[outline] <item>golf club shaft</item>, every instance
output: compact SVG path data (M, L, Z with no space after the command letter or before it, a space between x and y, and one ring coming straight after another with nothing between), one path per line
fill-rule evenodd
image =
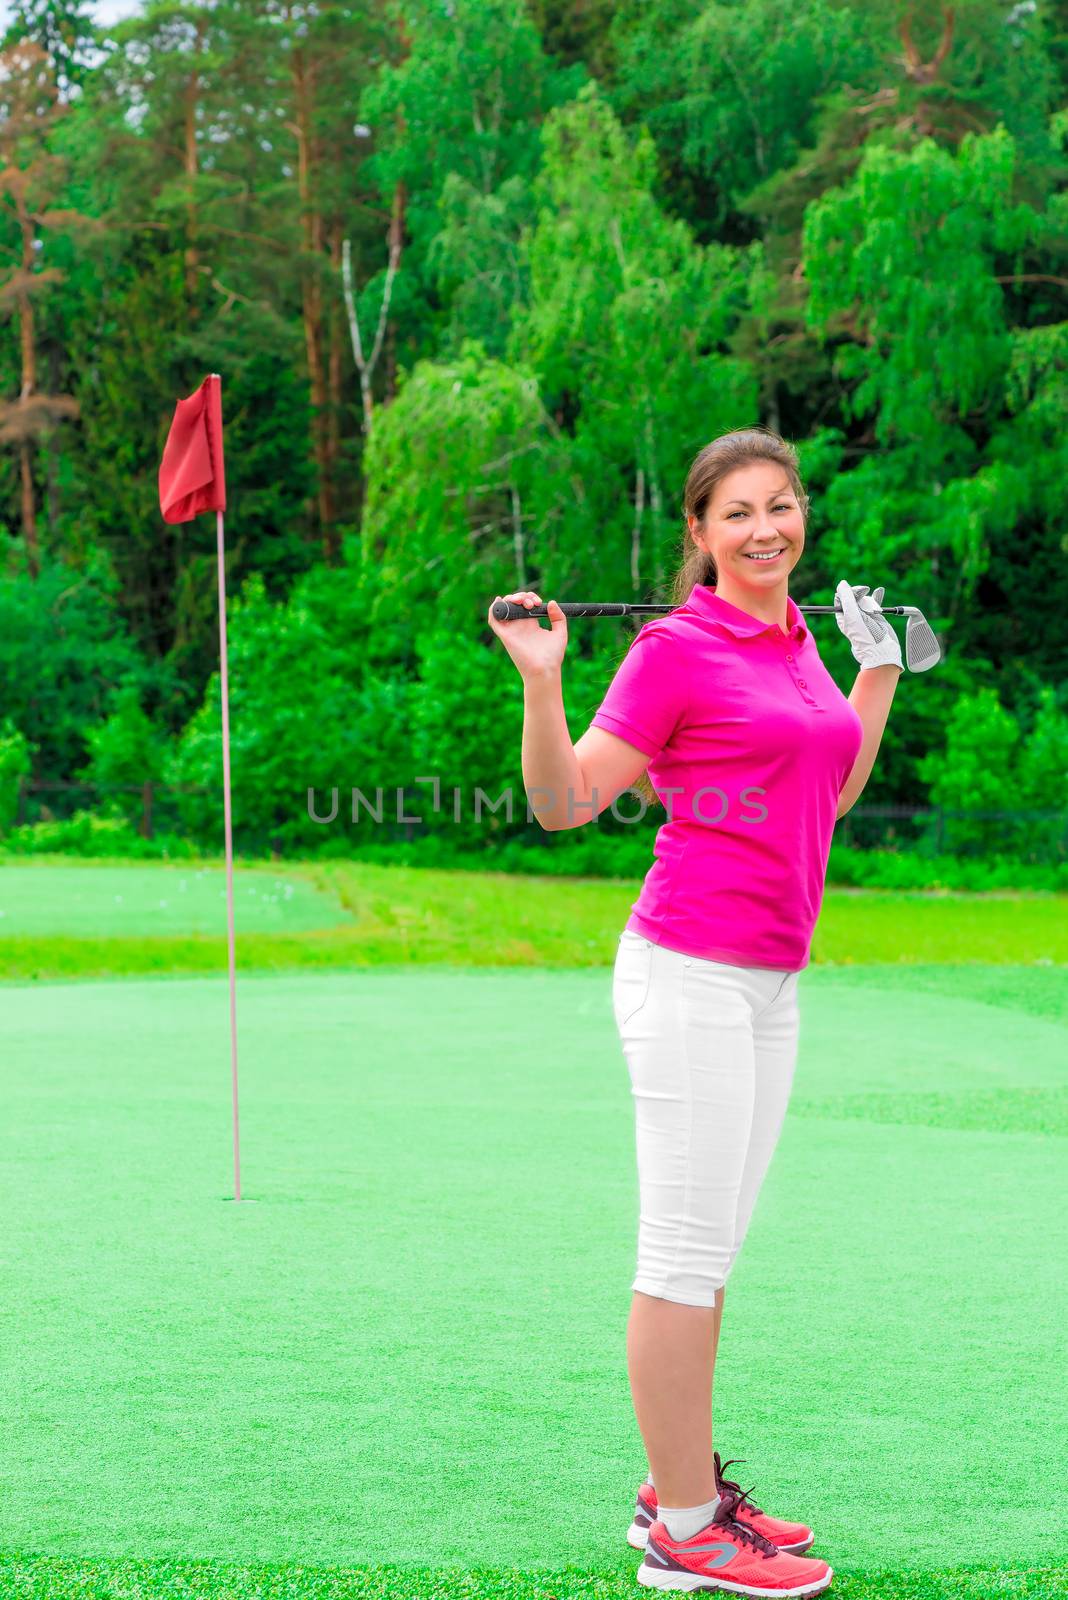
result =
M670 605L605 602L559 602L560 609L566 617L643 615L667 615L678 608ZM544 603L528 607L520 603L496 600L492 608L492 614L497 621L547 617L547 607ZM798 608L802 614L835 614L841 611L840 605L802 605ZM908 608L900 606L882 606L883 615L905 615Z

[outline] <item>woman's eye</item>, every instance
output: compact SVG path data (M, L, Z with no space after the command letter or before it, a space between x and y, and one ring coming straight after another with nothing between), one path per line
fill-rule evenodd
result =
M780 503L772 509L790 509L789 503ZM731 520L734 516L741 515L745 515L746 513L740 511L729 514L727 520Z

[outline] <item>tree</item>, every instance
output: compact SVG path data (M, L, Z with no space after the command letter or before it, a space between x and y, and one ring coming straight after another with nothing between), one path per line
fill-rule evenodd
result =
M834 368L852 388L843 401L848 416L872 415L875 439L897 455L865 463L856 486L838 481L831 498L842 512L862 484L869 504L887 510L890 483L903 496L937 488L936 508L923 504L923 548L943 563L938 610L948 621L973 599L975 584L988 562L987 534L998 525L1013 526L1036 501L1027 481L1027 452L998 446L986 468L976 471L984 439L1002 411L1013 360L1013 338L1006 324L1006 294L994 269L999 256L1014 257L1038 240L1052 239L1055 221L1014 200L1015 147L1011 136L1001 128L983 137L966 136L955 155L926 139L906 153L871 143L851 185L828 193L807 212L804 238L809 323L824 340L835 339ZM882 560L917 552L916 520L901 499L892 529L877 533ZM840 522L855 545L864 528L855 516L843 515Z
M369 624L374 629L425 604L470 614L494 581L528 587L534 572L552 570L555 553L566 537L566 517L583 488L571 471L568 447L544 406L535 377L528 370L495 361L471 341L456 362L418 362L371 435L367 453L368 486L361 546L361 567L376 578Z
M341 539L338 524L338 478L344 389L346 324L343 312L342 243L351 233L351 208L359 202L358 160L353 115L372 66L384 50L382 21L373 9L323 0L258 0L265 17L283 25L274 31L287 71L284 126L295 142L300 248L297 256L310 395L313 448L317 468L319 516L324 558L333 565L341 558ZM403 227L403 191L394 189L390 258L395 273ZM367 417L367 391L360 410Z
M13 0L12 16L2 48L7 48L26 39L34 42L43 50L52 68L61 96L70 97L75 94L90 71L94 40L93 20L86 12L87 0Z
M0 54L0 214L4 223L0 252L13 263L0 283L0 309L17 319L21 374L19 395L15 401L0 402L0 442L12 442L18 447L21 487L21 521L28 570L35 578L41 568L33 466L34 444L59 419L77 415L77 403L72 396L38 391L36 299L63 277L58 268L43 265L45 238L50 233L85 221L76 213L50 207L62 181L62 162L48 151L47 137L59 113L57 80L44 50L26 38Z
M692 455L716 432L754 420L756 394L752 371L726 351L727 341L750 296L752 274L761 272L760 252L696 244L686 223L666 217L653 195L655 151L645 135L632 144L596 86L589 84L572 102L550 114L543 131L544 162L536 187L539 213L523 247L530 277L530 305L516 313L511 355L533 367L550 411L571 437L572 461L586 486L587 504L572 511L572 537L590 550L587 569L600 582L638 597L650 583L660 590L670 559L668 548L682 533L675 497Z
M521 283L516 268L519 230L532 205L530 185L539 160L538 129L548 112L575 91L586 75L580 65L560 68L547 58L523 0L397 0L390 9L397 22L398 48L361 95L360 115L374 139L367 173L386 203L401 185L406 198L407 247L401 351L410 364L434 351L454 359L467 339L476 338L496 357L503 357L509 316Z

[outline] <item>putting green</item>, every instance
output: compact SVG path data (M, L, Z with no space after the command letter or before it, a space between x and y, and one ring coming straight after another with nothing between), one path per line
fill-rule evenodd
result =
M6 861L0 867L0 936L63 934L71 937L194 934L227 934L225 867L159 864L43 866ZM335 899L313 888L305 878L262 867L234 867L235 932L303 931L333 927L351 920Z
M519 1573L562 1574L537 1593L580 1593L575 1569L606 1575L630 1594L638 1558L623 1542L645 1461L627 1386L624 1333L638 1224L632 1101L611 1015L609 971L421 969L240 980L242 1205L232 1197L228 1002L226 978L5 987L1 1024L5 1321L2 1543L7 1550L54 1557L512 1569L515 1595L526 1593ZM765 1509L811 1522L843 1594L990 1593L1055 1593L1021 1574L1068 1558L1066 1189L1064 968L1027 972L1014 1005L1012 969L865 968L808 968L801 978L802 1038L794 1101L727 1294L715 1402L715 1442ZM938 1571L987 1568L978 1588L939 1588Z

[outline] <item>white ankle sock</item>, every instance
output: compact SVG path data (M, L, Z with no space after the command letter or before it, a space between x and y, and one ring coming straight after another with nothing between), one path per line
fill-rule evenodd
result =
M672 1539L679 1541L688 1540L703 1529L711 1522L720 1502L720 1495L701 1506L681 1508L658 1506L658 1517L665 1525Z

